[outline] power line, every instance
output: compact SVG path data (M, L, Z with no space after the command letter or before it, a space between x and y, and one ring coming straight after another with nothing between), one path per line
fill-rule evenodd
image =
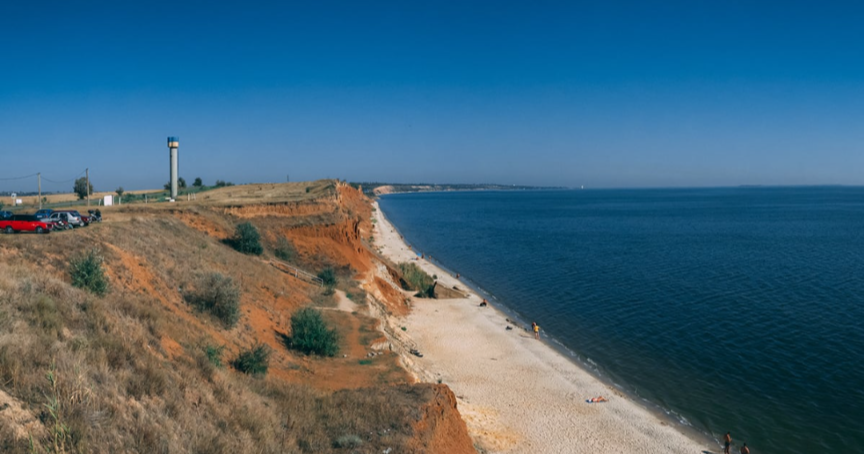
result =
M0 178L0 181L4 181L17 180L29 178L33 177L38 175L38 173L36 173L29 175L20 177L2 178Z
M42 178L43 180L51 183L60 184L71 182L73 181L79 177L87 171L83 169L80 173L73 177L67 180L60 181L56 181L46 178L43 176Z

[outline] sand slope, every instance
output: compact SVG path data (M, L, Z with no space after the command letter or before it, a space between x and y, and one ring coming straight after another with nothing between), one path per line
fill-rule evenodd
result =
M477 445L490 452L513 453L686 453L720 452L719 448L707 442L696 441L606 385L520 327L507 331L506 315L491 307L479 308L480 298L472 292L468 299L436 300L413 299L412 313L402 321L408 334L424 356L413 360L409 367L421 381L447 383L457 396L459 408ZM430 274L437 274L442 285L466 287L430 263L417 257L405 244L380 211L376 209L375 243L385 256L397 263L413 260ZM608 403L590 404L584 400L601 395L609 399Z

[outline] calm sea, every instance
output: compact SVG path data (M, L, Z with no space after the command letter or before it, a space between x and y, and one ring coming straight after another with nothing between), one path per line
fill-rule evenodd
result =
M864 188L763 188L493 192L460 192L387 195L380 200L380 208L412 245L453 271L460 273L526 321L536 320L553 341L563 345L598 374L695 429L717 439L730 430L737 445L744 440L758 453L864 453Z

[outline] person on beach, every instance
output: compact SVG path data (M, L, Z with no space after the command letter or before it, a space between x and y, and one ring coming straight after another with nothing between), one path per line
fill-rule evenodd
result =
M750 454L750 451L748 447L747 446L746 441L740 449L740 454Z
M592 403L607 402L607 401L604 397L600 396L598 397L596 397L589 399L589 402Z
M537 322L532 322L532 325L535 336L535 339L539 340L540 339L539 334L540 328L538 324L535 323Z
M730 454L730 449L732 440L730 432L727 432L725 436L724 437L724 454Z

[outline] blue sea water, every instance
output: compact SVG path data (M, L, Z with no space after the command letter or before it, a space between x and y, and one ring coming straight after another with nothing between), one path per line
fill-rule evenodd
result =
M454 192L387 195L378 202L382 210L413 247L466 278L525 320L537 320L552 341L561 343L596 373L717 441L729 430L737 445L744 441L758 453L864 453L864 188L820 187L816 188L755 188Z

